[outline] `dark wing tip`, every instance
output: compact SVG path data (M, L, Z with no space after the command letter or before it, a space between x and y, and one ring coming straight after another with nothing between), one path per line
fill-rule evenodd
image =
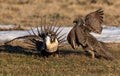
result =
M104 9L100 8L96 11L104 11L102 10Z
M99 13L99 15L104 15L103 11L104 13L104 10L103 9L99 9L95 12Z

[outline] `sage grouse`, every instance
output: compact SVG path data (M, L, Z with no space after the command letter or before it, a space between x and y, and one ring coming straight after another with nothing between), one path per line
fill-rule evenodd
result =
M80 44L84 50L91 54L92 58L99 57L101 58L102 57L106 59L111 59L109 60L113 59L113 57L109 52L107 48L104 44L103 42L98 41L95 37L90 34L90 32L94 32L100 34L102 31L102 27L101 25L103 21L103 14L104 14L102 9L98 9L98 10L87 15L86 15L84 19L82 18L77 18L72 22L75 23L75 26L72 28L67 37L68 43L73 47L71 48L76 49Z
M31 28L32 33L29 32L30 35L19 37L9 41L4 44L6 44L17 39L19 39L23 38L24 40L24 38L28 39L33 43L36 48L36 50L41 54L38 54L44 57L47 57L51 55L56 55L54 54L59 53L58 50L59 47L63 45L62 44L65 40L65 39L64 35L66 34L61 34L61 32L63 29L62 30L60 25L59 27L53 26L49 24L49 25L46 26L46 25L39 27L41 28L37 27L37 33L35 33L35 31Z

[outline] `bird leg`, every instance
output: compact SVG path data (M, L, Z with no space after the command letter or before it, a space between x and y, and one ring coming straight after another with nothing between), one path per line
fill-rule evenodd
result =
M54 54L54 56L58 58L60 54L60 51L58 49Z
M91 58L94 59L95 58L95 54L94 51L90 50L87 51L91 54Z
M86 46L83 46L83 50L84 48L85 52L88 52L91 56L92 60L93 59L95 58L95 54L93 50L94 50L93 47L89 46L90 47Z

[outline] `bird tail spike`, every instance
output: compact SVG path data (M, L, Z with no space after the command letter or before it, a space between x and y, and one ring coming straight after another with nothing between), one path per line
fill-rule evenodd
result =
M41 33L38 26L37 25L37 30L38 36L41 36Z
M61 25L59 25L55 32L57 34L61 27Z
M35 34L37 36L32 27L31 26L31 30L34 36Z

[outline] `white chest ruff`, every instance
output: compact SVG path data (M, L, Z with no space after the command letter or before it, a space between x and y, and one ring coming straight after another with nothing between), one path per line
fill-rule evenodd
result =
M46 44L47 50L46 51L50 53L57 51L58 47L58 43L57 39L54 40L56 41L52 43L51 44L50 39L49 37L46 37Z

